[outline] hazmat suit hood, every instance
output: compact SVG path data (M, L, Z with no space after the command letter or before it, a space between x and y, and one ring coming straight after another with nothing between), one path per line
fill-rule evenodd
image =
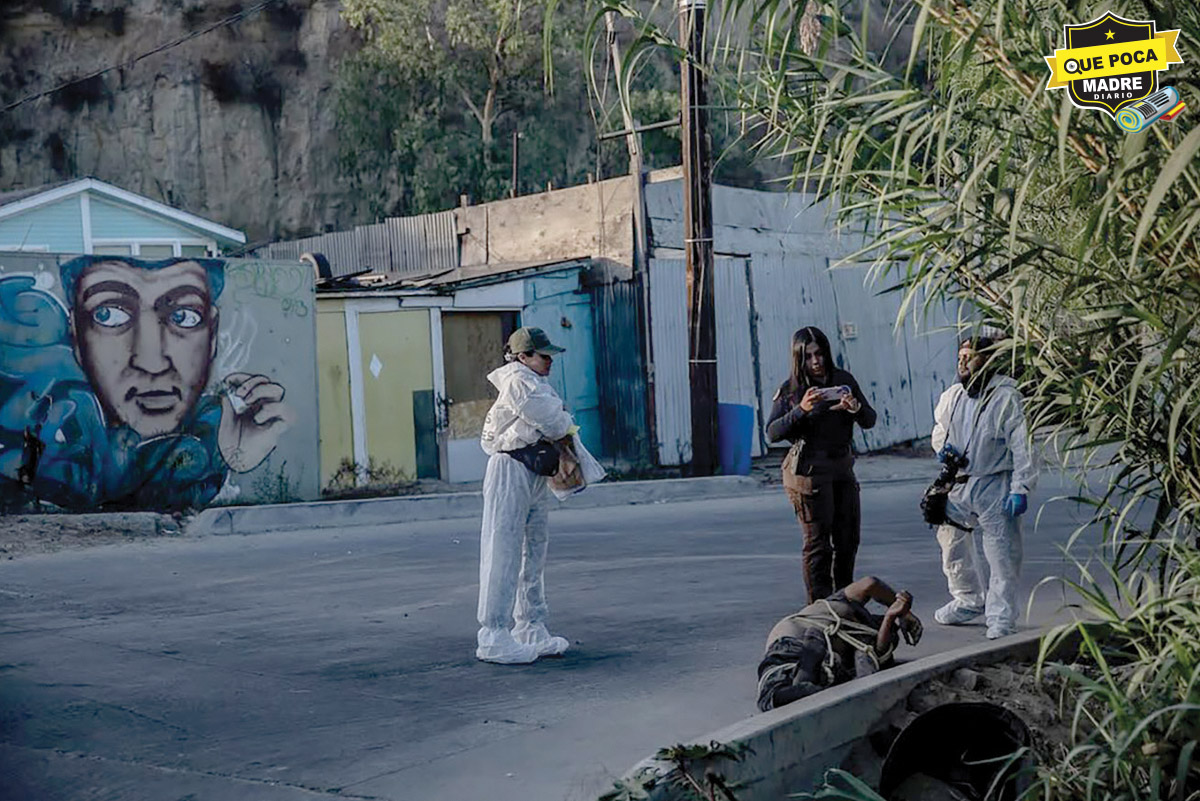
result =
M481 434L481 448L489 455L530 445L543 438L556 440L564 436L574 423L549 381L518 361L512 361L490 372L486 378L498 391L499 395L487 414Z
M505 385L518 376L523 374L532 380L537 381L541 379L533 370L515 359L488 373L487 379L498 391L503 390Z
M1011 472L1011 487L996 497L997 505L1010 492L1029 494L1036 485L1038 471L1030 447L1031 443L1017 381L1010 376L994 375L983 392L973 398L959 382L952 385L941 395L934 413L935 422L931 443L936 452L948 444L969 458L968 472L973 478Z

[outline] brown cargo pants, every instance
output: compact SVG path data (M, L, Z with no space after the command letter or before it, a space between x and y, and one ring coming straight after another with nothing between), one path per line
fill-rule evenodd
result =
M797 475L791 476L785 487L803 532L803 569L809 604L826 597L853 582L856 556L860 541L861 515L859 486L853 471L853 455L831 458L818 455L802 458Z

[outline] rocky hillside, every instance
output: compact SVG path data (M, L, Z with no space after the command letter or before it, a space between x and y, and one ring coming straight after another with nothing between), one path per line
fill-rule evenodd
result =
M338 178L335 73L340 60L360 47L357 35L340 20L338 0L276 0L261 11L129 65L0 113L0 192L89 175L245 231L252 243L359 223L365 203L349 194ZM4 0L0 5L0 107L107 67L127 63L145 52L257 6L260 0Z

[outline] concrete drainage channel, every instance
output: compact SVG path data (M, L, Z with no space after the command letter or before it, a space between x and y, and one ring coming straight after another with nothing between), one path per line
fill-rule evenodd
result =
M208 508L187 524L187 533L193 535L224 534L249 534L303 529L334 528L362 525L383 525L436 520L482 517L482 495L478 492L463 492L340 501L306 502L272 505ZM576 509L734 497L780 490L764 486L758 479L748 476L719 476L710 478L670 479L601 483L561 503L553 502L552 509Z
M1037 657L1042 632L1028 632L997 643L989 642L927 657L882 672L868 678L837 686L770 712L758 714L703 738L699 741L750 747L742 762L725 760L711 766L728 783L741 785L736 794L738 801L777 801L797 793L813 791L828 769L841 766L855 745L866 739L887 711L907 697L918 686L931 679L947 676L962 668L980 667L1008 662L1030 662ZM645 787L671 769L651 757L637 764L624 778L627 782ZM648 797L654 801L673 801L677 797L664 782L656 782Z

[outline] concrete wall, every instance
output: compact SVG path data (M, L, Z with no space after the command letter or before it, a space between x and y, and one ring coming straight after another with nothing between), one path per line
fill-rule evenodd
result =
M304 265L247 260L142 260L0 253L0 502L36 499L75 509L119 506L164 511L207 506L215 501L266 502L319 496L314 293L312 271Z
M730 783L742 784L737 793L738 801L775 801L815 789L828 769L840 766L856 743L871 733L888 711L921 683L964 667L1034 659L1038 655L1041 633L1030 632L997 642L989 642L930 656L825 690L778 709L759 714L700 739L702 743L744 744L751 749L742 762L720 761L710 766ZM626 775L628 779L638 778L638 783L660 779L669 768L651 757L639 763ZM658 780L647 797L655 801L676 801L685 795ZM1061 653L1068 653L1077 641L1069 637L1063 644ZM710 764L694 764L696 776Z
M468 266L508 262L547 261L585 256L610 259L627 266L631 263L633 236L634 184L630 178L622 177L590 184L457 209L461 266Z

